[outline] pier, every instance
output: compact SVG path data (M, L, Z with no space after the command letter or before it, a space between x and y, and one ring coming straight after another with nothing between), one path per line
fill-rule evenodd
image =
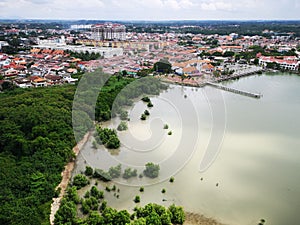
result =
M218 84L210 82L206 82L207 85L211 85L212 86L220 89L223 90L231 92L242 95L255 98L261 98L262 96L262 94L254 93L249 92L235 89L230 87L228 87Z

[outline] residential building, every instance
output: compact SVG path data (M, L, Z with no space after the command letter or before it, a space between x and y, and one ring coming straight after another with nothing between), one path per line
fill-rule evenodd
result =
M91 29L92 31L91 39L96 40L125 40L126 38L126 28L124 25L118 24L109 23L105 23L103 24L99 24L93 25Z

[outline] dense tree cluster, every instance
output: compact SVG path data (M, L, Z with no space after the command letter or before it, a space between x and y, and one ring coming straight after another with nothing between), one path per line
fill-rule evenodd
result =
M153 67L154 71L162 73L170 73L172 72L171 68L172 66L170 62L166 60L159 60L161 61L156 62Z
M115 99L113 103L113 109L111 113L113 115L122 113L122 107L127 106L131 106L133 103L133 99L137 98L142 95L157 95L161 92L159 91L166 89L167 87L166 85L161 83L158 79L151 77L146 77L138 79L137 79L133 82L132 82L122 89L118 95Z
M73 128L78 135L78 140L82 137L92 125L91 119L94 112L89 105L91 101L88 97L88 92L79 94L87 95L82 102L75 103L78 107L73 112L73 120L79 121L79 126L72 126L72 107L76 86L62 86L60 87L26 89L17 89L0 94L0 101L0 197L2 204L0 204L0 224L41 224L49 220L50 207L51 201L55 194L55 188L61 180L61 172L68 161L74 158L72 148L75 144ZM88 87L91 87L90 83L95 83L93 79L96 79L97 73L93 74L87 74L89 81L84 81ZM107 84L105 88L109 89L109 85L113 85L115 80L112 77L112 81ZM111 97L110 93L106 92L107 100ZM67 202L63 208L72 206ZM112 99L116 96L112 94Z
M187 34L197 34L212 35L216 34L223 35L228 35L231 33L237 33L241 35L253 36L262 33L265 29L272 30L276 33L294 33L294 36L299 37L300 33L299 29L300 25L299 21L198 21L182 21L156 22L149 23L146 27L144 23L126 24L127 31L133 32L144 33L144 32L151 33L160 33L173 32ZM264 36L269 37L272 35L270 34L263 34Z
M137 218L137 219L144 218L146 223L143 224L160 225L181 224L183 224L185 220L185 215L182 207L173 205L169 206L169 208L166 208L162 206L157 204L150 203L143 207L135 207L134 211L136 212L134 213Z
M133 104L133 99L145 94L159 94L161 89L165 89L168 87L161 83L156 79L152 77L143 78L136 80L131 78L111 76L104 74L100 69L94 72L85 74L81 79L79 88L81 90L75 93L75 100L73 107L73 120L76 121L74 126L75 134L79 134L81 136L86 133L87 129L84 127L92 127L91 119L94 119L99 122L106 121L119 114L122 120L128 119L128 114L122 107ZM112 130L104 128L98 128L98 136L95 137L98 142L104 144L109 148L118 148L120 144L117 137ZM81 139L76 136L76 140ZM98 137L101 133L102 137Z
M17 89L0 94L0 189L0 224L41 224L45 221L49 221L50 205L51 201L55 194L55 188L61 180L61 171L63 170L65 163L74 157L71 147L75 145L72 128L71 111L72 104L75 88L74 86L62 86L64 87L40 88L26 90Z

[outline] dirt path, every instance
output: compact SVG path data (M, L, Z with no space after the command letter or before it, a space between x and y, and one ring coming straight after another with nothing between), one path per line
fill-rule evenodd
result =
M53 198L53 203L51 204L50 223L52 225L54 225L54 217L60 206L61 199L63 198L65 191L67 187L73 171L75 163L75 159L74 161L70 162L66 165L64 170L61 175L62 175L62 180L60 184L58 185L56 189L61 188L61 190L59 195L57 198ZM88 132L83 138L80 142L78 142L76 146L72 149L75 154L77 156L83 146L91 136L91 132Z

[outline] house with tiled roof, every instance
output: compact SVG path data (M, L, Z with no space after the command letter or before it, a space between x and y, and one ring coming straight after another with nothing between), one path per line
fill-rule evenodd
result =
M48 74L43 77L47 80L47 86L50 85L61 84L62 78L63 77L56 75Z
M17 78L19 79L14 79L13 83L18 87L23 88L29 88L33 87L33 86L30 79L22 78Z
M207 63L203 65L202 64L201 71L203 72L210 73L214 71L215 69L215 68L212 64L208 63Z
M191 76L200 75L199 71L200 72L196 67L192 66L190 67L186 67L182 69L183 74L186 75Z
M34 77L34 79L31 78L31 82L34 87L43 87L47 86L47 80L43 78L39 77Z
M4 73L4 77L16 77L19 73L19 71L13 68L9 68L11 69L7 69Z

